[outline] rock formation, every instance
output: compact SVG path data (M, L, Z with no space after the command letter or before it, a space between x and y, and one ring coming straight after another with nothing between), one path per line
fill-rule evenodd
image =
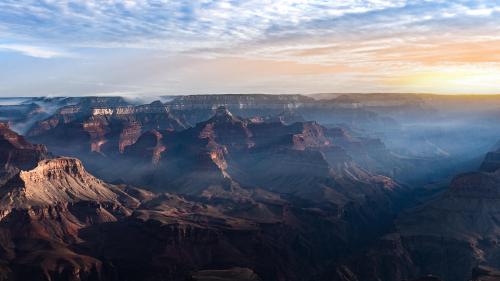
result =
M9 128L8 124L0 122L0 185L6 182L11 177L22 169L29 169L35 167L38 161L48 157L48 153L46 147L42 145L34 145L26 141L24 137L20 136Z
M53 116L34 125L27 135L31 139L45 143L53 152L74 156L79 156L93 152L106 155L122 153L126 147L134 143L142 133L152 129L173 130L185 128L181 121L171 115L166 107L160 102L154 102L148 105L132 106L89 106L85 104L80 104L63 107ZM71 149L63 150L70 145Z

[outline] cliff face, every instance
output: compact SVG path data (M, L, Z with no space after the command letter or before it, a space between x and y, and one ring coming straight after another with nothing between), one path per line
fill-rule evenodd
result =
M63 158L49 159L45 146L31 144L22 137L11 131L7 125L0 123L0 159L2 166L0 189L0 234L2 238L0 244L0 257L5 263L2 268L3 277L9 280L49 280L55 278L78 280L82 278L97 278L102 263L94 258L77 254L66 247L65 243L78 241L78 230L92 222L116 221L115 214L127 214L127 208L117 200L124 197L112 191L100 181L86 173L80 162L75 159ZM82 207L82 202L95 202L94 207ZM113 210L114 215L107 210Z
M117 202L117 196L106 184L87 173L79 160L72 158L57 158L53 159L40 161L35 168L28 171L21 171L18 175L11 179L3 186L1 194L1 204L2 208L20 208L28 206L39 206L48 205L56 203L64 203L80 201L111 202Z
M44 150L43 145L34 145L26 141L24 137L18 134L11 130L8 124L0 122L0 137L6 146L1 147L5 150L12 149L25 149L40 150L40 151Z
M2 168L11 174L5 183L0 184L0 259L5 262L2 266L2 278L9 280L103 280L103 263L97 258L78 253L72 246L84 242L79 236L81 230L95 224L115 222L130 215L131 209L139 206L139 201L126 193L119 187L107 184L87 173L79 160L72 158L56 158L48 159L45 147L28 143L24 138L14 133L6 125L1 125L0 130L3 143L0 147L4 162Z
M151 129L174 130L185 128L184 124L178 119L171 115L166 107L160 102L155 102L148 105L132 106L91 106L84 104L63 107L53 116L36 124L27 134L31 139L46 143L53 152L77 156L81 154L94 152L107 155L122 153L126 147L136 142L141 134ZM73 150L61 150L70 144Z
M327 129L314 122L305 122L292 124L257 122L235 116L224 107L219 107L213 117L204 122L200 122L195 127L179 132L154 131L143 135L137 143L126 149L125 157L132 167L131 172L123 176L125 180L138 180L137 184L148 184L158 189L168 190L169 186L176 186L176 192L192 190L194 185L204 189L216 186L226 186L229 182L234 181L250 187L262 187L270 190L306 196L310 199L315 198L335 198L336 204L343 200L334 193L355 192L347 187L356 183L368 186L379 186L383 182L369 172L357 166L343 149L335 144L339 138L331 138ZM394 187L398 184L390 183Z
M376 113L357 107L340 103L336 101L327 101L323 100L319 101L307 96L299 95L194 95L192 96L179 96L170 101L165 103L174 115L186 120L187 124L193 126L210 118L218 107L223 106L230 110L233 114L247 118L258 116L264 117L269 121L282 121L288 124L298 121L313 120L326 124L346 123L355 126L369 128L375 126L397 126L397 122L391 118L383 117Z
M497 242L500 238L500 173L494 168L495 172L488 172L487 167L491 167L491 156L487 156L480 171L461 174L455 177L446 191L435 199L412 210L402 213L396 221L396 231L385 236L376 247L371 250L369 254L357 260L351 268L357 268L358 279L367 280L385 280L394 281L428 275L434 275L446 281L475 280L496 280L494 270L500 263L499 248ZM492 267L487 270L481 270L480 267Z
M226 106L229 110L234 111L239 108L242 109L267 109L265 108L282 110L286 108L295 108L300 106L305 103L313 103L314 99L301 95L263 95L259 94L253 95L203 95L181 96L175 98L166 105L173 109L215 109L221 106Z
M48 157L48 153L46 147L42 145L34 145L26 141L23 137L12 131L6 123L0 123L0 185L4 183L8 180L21 169L29 169L35 166L39 161Z

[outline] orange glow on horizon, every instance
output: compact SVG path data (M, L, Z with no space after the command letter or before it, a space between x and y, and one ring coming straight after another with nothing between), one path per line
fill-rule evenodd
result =
M401 76L396 78L389 83L400 88L410 89L416 92L425 92L443 94L500 94L500 69L484 69L480 68L474 69L465 69L449 67L443 69L418 72Z

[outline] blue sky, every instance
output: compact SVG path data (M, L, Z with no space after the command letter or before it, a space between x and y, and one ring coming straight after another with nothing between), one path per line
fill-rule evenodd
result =
M0 5L0 96L110 94L146 95L198 93L248 93L381 92L500 93L500 66L500 1L407 1L403 0L287 1L173 1L165 0L120 1L114 0L56 1L1 0Z

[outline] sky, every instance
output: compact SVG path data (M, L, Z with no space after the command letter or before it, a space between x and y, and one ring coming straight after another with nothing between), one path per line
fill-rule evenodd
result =
M250 93L293 94L323 93L384 92L461 94L500 94L500 0L479 1L375 0L340 0L336 1L304 0L211 0L189 1L165 0L37 0L0 0L0 96L140 95Z

